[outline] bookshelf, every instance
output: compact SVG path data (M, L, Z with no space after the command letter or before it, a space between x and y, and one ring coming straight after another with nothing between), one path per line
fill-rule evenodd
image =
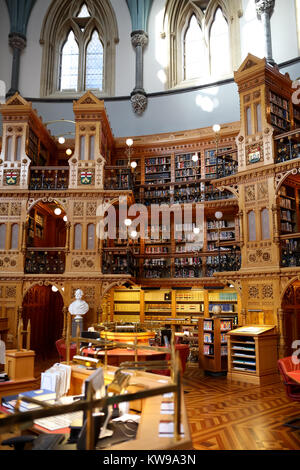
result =
M171 182L171 156L161 156L163 157L147 158L145 160L145 183L153 185L154 184L162 184Z
M210 314L213 315L215 314L214 310L216 306L220 311L220 315L225 315L232 318L234 326L237 326L238 322L238 314L237 310L239 305L237 305L238 301L237 293L233 292L228 292L224 291L220 292L218 291L216 292L208 292L208 309Z
M278 381L279 379L277 368L277 335L275 326L257 325L249 325L233 330L228 333L228 379L237 381L246 382L258 385L264 385Z
M205 150L205 178L208 179L215 179L218 175L218 170L223 166L223 162L224 162L222 158L216 156L216 151L215 149ZM218 154L220 153L221 154L226 152L232 150L232 147L226 147L218 149ZM225 161L224 165L226 166L227 163Z
M291 128L291 122L290 105L288 99L276 93L269 89L270 120L271 125L273 125L278 132L288 132Z
M298 189L290 186L285 185L280 188L279 196L280 216L280 229L282 234L286 234L298 232L299 226L299 194Z
M199 367L208 373L219 374L225 374L227 371L227 357L228 353L227 344L227 333L235 327L233 319L224 317L214 317L210 318L200 318L198 327L199 345Z
M119 322L140 322L140 291L132 289L121 289L114 291L114 321Z
M146 290L144 294L144 305L145 319L158 319L166 317L170 317L172 313L172 292L169 290L158 289L160 290Z
M175 156L175 182L184 183L196 180L201 178L201 155L198 151L198 161L196 162L193 161L192 158L194 154L184 154Z
M175 297L176 301L176 316L183 317L181 316L188 317L198 317L203 316L204 312L204 295L203 291L199 290L176 290L175 293L176 293Z

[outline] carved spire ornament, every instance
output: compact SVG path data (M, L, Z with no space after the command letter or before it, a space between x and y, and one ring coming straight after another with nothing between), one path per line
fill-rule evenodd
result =
M272 45L271 25L270 20L272 14L274 9L275 4L275 0L255 0L257 13L260 17L263 25L264 36L265 56L268 63L275 66L275 62L273 58Z

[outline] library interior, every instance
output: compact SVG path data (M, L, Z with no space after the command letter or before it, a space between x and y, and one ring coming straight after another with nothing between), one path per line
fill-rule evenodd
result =
M0 0L0 99L0 450L197 450L300 450L300 0L71 0Z

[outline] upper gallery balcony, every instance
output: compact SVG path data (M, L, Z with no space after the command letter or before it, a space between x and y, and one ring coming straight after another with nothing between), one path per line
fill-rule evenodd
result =
M299 128L289 132L275 136L275 163L281 163L299 158L300 158L300 130Z
M46 167L30 166L29 190L65 190L68 188L69 180L69 167Z

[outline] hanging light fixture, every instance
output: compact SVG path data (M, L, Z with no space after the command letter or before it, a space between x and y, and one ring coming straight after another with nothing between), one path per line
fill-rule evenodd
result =
M194 227L193 230L194 234L197 235L200 233L200 228L198 227Z
M57 291L58 293L58 288L57 287L53 285L51 288L52 292L56 293Z
M196 163L197 161L198 163L199 157L198 159L198 155L196 152L192 157L192 161Z
M65 215L63 218L64 222L67 222L68 220L67 216Z
M72 151L69 147L66 151L66 154L69 156L71 156L73 152Z
M133 230L130 234L131 238L136 238L138 235L137 231Z
M130 165L132 169L135 169L137 166L137 162L133 161L131 163L131 148L133 144L133 139L129 138L126 140L126 144L128 148L126 152L128 156L128 168Z
M59 216L60 214L61 216L62 211L58 206L57 209L56 207L54 211L55 215Z
M61 144L64 144L65 142L65 137L61 136L58 138L58 142Z
M132 220L127 218L127 219L124 220L124 224L128 227L132 225Z

